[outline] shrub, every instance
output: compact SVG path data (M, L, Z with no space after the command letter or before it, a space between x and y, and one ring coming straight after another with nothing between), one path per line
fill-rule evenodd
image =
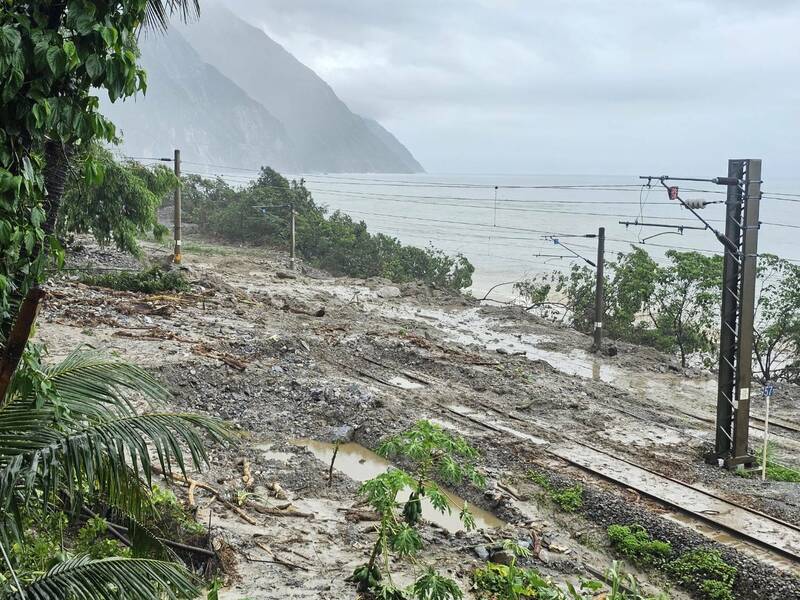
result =
M151 294L171 291L184 292L189 291L189 285L182 273L175 271L165 271L159 267L152 267L146 270L135 272L121 272L96 275L85 275L80 279L83 284L123 291L130 291Z
M695 549L684 554L667 565L667 572L681 584L700 593L702 597L711 600L733 600L734 596L732 592L737 573L737 568L725 562L719 551L707 549Z
M268 244L286 246L289 242L290 205L296 212L296 244L299 255L312 264L334 274L361 278L384 277L396 282L419 280L438 287L458 290L471 286L474 266L462 255L450 256L434 248L420 248L404 245L394 237L381 234L370 234L364 221L358 222L338 210L329 215L325 208L317 205L302 181L289 181L270 168L263 168L258 179L244 189L234 189L220 179L210 180L193 175L184 179L183 206L186 219L198 224L201 231L236 243Z
M639 525L626 526L614 524L608 527L607 532L612 546L624 556L630 559L638 565L655 566L664 564L672 552L671 546L669 542L654 540L646 529Z

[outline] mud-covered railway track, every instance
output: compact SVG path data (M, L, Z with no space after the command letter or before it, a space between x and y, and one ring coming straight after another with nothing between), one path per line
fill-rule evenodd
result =
M784 559L782 563L796 573L800 572L800 527L769 515L746 507L724 498L709 490L675 479L586 443L536 420L499 412L489 407L484 407L500 414L499 418L484 411L461 406L442 406L445 410L476 425L518 438L597 477L634 490L644 497L648 497L669 508L726 531L734 538L747 541L752 545ZM550 438L538 437L531 429ZM516 422L512 428L509 420ZM521 421L525 426L516 425Z

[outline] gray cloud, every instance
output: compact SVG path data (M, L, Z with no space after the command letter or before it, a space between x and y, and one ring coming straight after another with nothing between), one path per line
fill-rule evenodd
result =
M430 171L529 172L592 172L635 173L641 171L717 172L731 156L764 157L767 175L793 177L800 166L795 148L800 135L800 42L800 3L785 0L756 3L739 0L674 0L668 3L642 0L595 1L591 0L402 0L232 0L225 3L245 19L257 25L321 75L355 111L377 118L403 140Z

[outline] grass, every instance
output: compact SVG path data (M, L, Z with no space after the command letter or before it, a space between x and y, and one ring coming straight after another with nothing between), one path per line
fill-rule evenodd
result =
M770 481L800 483L800 471L790 467L777 463L774 459L774 452L773 445L770 443L767 448L767 458L766 479ZM755 459L759 469L753 470L744 470L735 472L740 476L748 478L761 478L763 459L763 445L755 451Z
M189 291L189 285L182 273L175 271L165 271L159 267L152 267L145 270L134 272L125 271L95 275L86 274L81 278L81 282L88 285L123 291L129 291L145 293L180 292Z
M562 510L566 512L576 512L583 507L583 488L579 485L558 488L552 485L548 478L542 473L534 471L529 471L528 478L542 488L545 492L547 497Z

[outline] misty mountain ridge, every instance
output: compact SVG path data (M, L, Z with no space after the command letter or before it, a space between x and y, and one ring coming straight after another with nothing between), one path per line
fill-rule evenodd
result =
M102 98L103 112L116 123L123 139L122 150L126 155L156 157L169 155L172 148L181 148L185 162L253 168L267 165L284 172L365 172L408 173L425 171L408 149L376 121L353 113L324 80L259 29L244 22L224 7L209 4L198 23L176 25L163 35L152 35L140 40L141 64L148 74L148 94L113 104Z

